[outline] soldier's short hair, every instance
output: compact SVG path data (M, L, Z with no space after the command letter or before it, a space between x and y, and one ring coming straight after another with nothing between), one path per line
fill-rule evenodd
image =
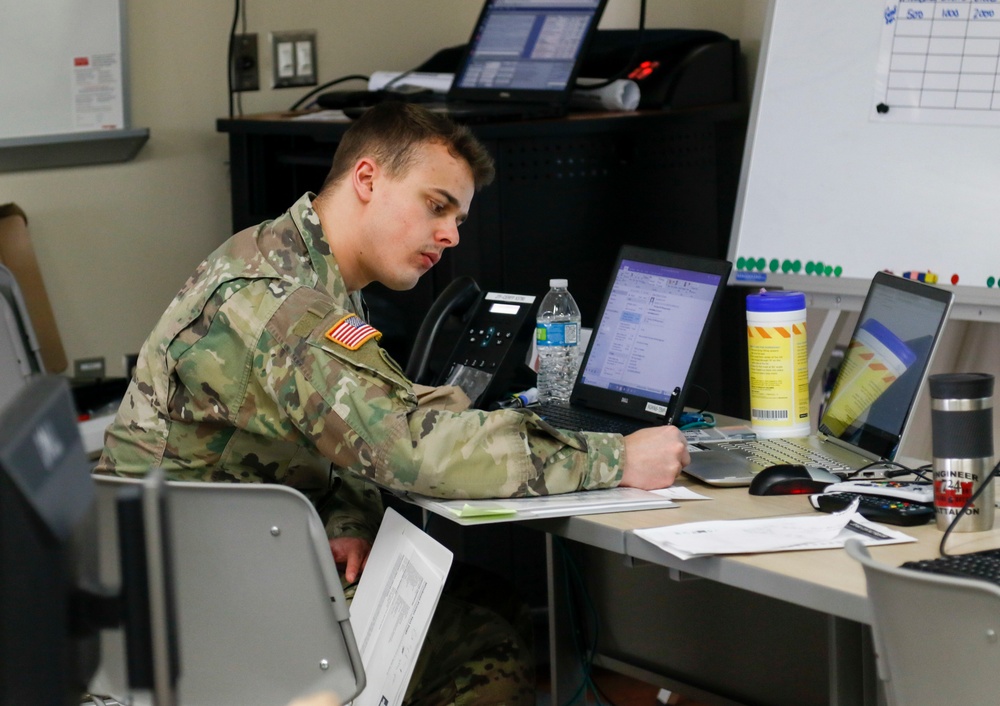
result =
M460 125L442 115L429 111L421 105L390 101L378 104L365 111L344 134L334 156L332 166L323 184L323 190L336 185L346 176L361 157L371 155L392 178L403 176L412 164L418 145L429 143L443 144L453 156L467 162L472 172L476 191L491 183L495 174L494 161L486 149L466 126Z

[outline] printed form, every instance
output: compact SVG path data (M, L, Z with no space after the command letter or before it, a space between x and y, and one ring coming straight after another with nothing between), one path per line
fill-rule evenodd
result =
M351 606L351 622L358 644L367 680L366 688L352 703L356 706L394 706L401 704L452 562L452 553L389 507L384 517Z

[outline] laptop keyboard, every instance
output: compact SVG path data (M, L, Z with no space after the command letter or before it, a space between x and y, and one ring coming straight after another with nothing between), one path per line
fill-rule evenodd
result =
M713 444L713 448L720 448L740 454L752 463L765 467L780 464L794 464L820 467L833 472L855 470L832 457L788 439L773 438L751 440L719 442Z
M942 557L936 559L905 562L900 568L916 570L945 575L983 580L1000 585L1000 549L992 549L967 554Z
M590 413L585 410L564 405L548 404L532 408L540 417L555 427L575 431L590 431L629 434L649 425L636 421Z

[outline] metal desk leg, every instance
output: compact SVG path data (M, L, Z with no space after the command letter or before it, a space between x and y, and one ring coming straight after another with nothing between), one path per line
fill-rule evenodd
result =
M876 671L874 651L870 628L857 622L829 616L829 682L830 690L829 703L833 706L885 706L884 697Z
M576 693L584 678L583 670L575 644L567 599L567 571L564 559L556 549L552 535L546 534L547 591L548 599L550 644L549 645L551 700L552 706L560 706L565 703Z

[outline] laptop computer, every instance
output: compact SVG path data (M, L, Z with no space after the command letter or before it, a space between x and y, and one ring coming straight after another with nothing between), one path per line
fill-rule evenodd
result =
M620 251L568 404L548 403L533 409L544 419L563 429L628 433L644 427L672 423L682 410L712 319L718 308L732 265L726 261L625 245Z
M562 0L542 3L537 0L486 0L444 102L422 103L430 110L444 113L458 122L477 122L558 117L566 113L570 95L587 47L595 33L607 0Z
M892 461L900 447L953 303L953 294L944 289L880 272L872 281L831 394L818 425L818 432L806 437L763 439L699 444L685 473L709 484L720 486L748 486L756 473L767 466L786 463L816 466L844 475L878 461Z

